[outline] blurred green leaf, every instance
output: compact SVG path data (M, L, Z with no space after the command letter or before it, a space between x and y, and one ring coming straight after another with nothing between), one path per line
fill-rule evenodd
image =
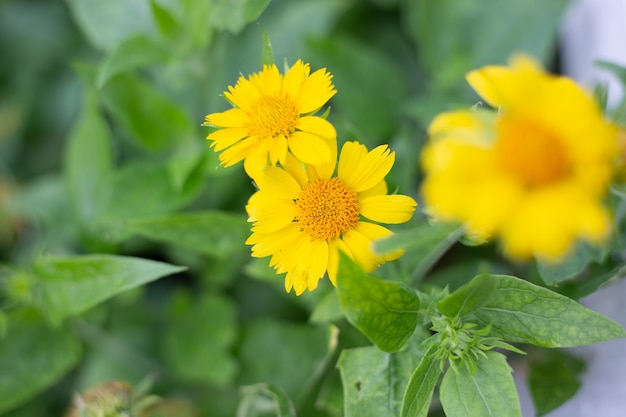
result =
M238 33L249 23L258 19L271 0L237 0L235 4L230 0L212 0L212 5L210 17L210 23L213 28L220 30L227 30L234 34Z
M225 258L230 256L234 253L242 251L245 247L244 243L250 232L248 223L245 216L228 212L209 211L205 212L197 212L176 214L164 217L141 219L128 222L126 227L129 232L138 234L148 238L175 245L220 258Z
M329 326L315 326L292 323L282 323L276 320L262 318L251 322L244 327L239 352L241 373L239 383L247 385L261 382L274 384L285 390L288 396L293 399L296 405L303 400L319 379L321 373L328 363L336 347L336 329Z
M88 93L81 118L70 136L65 158L65 175L73 205L78 218L83 224L89 224L106 208L112 191L113 174L112 147L110 135L108 128L96 109L94 96Z
M506 357L500 353L489 351L484 358L480 356L476 362L477 368L473 374L464 366L460 367L458 372L449 367L442 380L440 388L440 399L447 417L466 417L470 416L493 417L522 417L520 403L512 376L512 370L506 361Z
M427 416L435 387L441 373L440 361L435 359L433 354L437 347L436 345L432 345L423 356L412 374L402 400L401 417L425 417Z
M343 312L337 291L333 290L324 296L315 306L309 320L313 323L331 322L343 318Z
M599 260L599 250L581 242L576 244L573 251L564 259L557 263L538 260L537 267L540 277L544 283L551 286L555 286L563 281L571 279L583 272L590 262Z
M0 405L0 413L20 405L55 383L76 365L80 358L81 352L81 344L72 332L64 328L52 328L46 323L35 317L18 317L13 315L8 330L4 338L0 339Z
M544 347L569 347L597 343L626 336L626 330L608 317L586 308L575 301L557 293L512 276L482 274L472 280L493 281L496 288L483 306L474 312L475 317L485 326L491 325L491 334L512 342L529 343Z
M578 390L581 384L579 377L586 367L584 361L567 354L563 350L549 349L533 352L529 359L528 380L530 391L537 415L542 416L559 407L573 396Z
M34 289L34 304L52 322L57 324L67 317L78 315L115 295L159 278L184 270L186 268L140 258L106 255L84 255L63 257L45 256L37 260L33 269L33 274L37 280L37 285Z
M168 57L168 51L160 44L153 39L142 35L138 35L127 39L116 47L106 58L99 68L96 81L96 86L101 89L107 82L110 79L121 73L130 71L136 68L146 65L165 61Z
M337 277L337 289L343 310L348 320L364 334L382 350L388 352L396 351L403 347L415 330L419 320L418 311L420 304L419 298L415 291L401 283L386 281L368 275L353 261L341 252Z
M275 64L273 51L271 41L269 36L267 32L263 26L260 26L260 30L262 31L263 42L262 46L261 61L262 66L271 65Z
M159 150L185 141L196 136L196 132L187 113L173 102L149 84L139 78L126 75L121 75L109 81L102 91L102 100L106 108L133 136L142 146L149 150Z
M366 417L399 416L404 394L412 374L425 352L420 342L427 336L425 330L421 330L401 351L390 353L384 352L373 346L343 350L336 364L340 371L344 389L345 417Z
M282 388L274 384L259 383L253 385L242 387L241 392L242 399L237 410L237 417L262 417L267 416L267 412L273 412L276 417L296 417L296 412L293 404L291 400Z
M79 27L94 46L104 50L111 50L124 40L139 34L149 36L154 35L156 31L149 0L109 0L105 1L93 0L67 0L68 5Z
M175 299L169 319L164 332L164 340L163 344L165 359L169 363L171 371L179 378L196 383L210 383L220 387L225 387L232 383L237 369L237 364L230 351L236 335L236 309L232 302L223 296L215 295L206 295L194 301L188 297L180 296Z
M496 289L496 281L489 279L474 279L465 285L459 288L449 295L437 303L437 309L446 316L450 317L463 316L480 308L486 304L492 294Z

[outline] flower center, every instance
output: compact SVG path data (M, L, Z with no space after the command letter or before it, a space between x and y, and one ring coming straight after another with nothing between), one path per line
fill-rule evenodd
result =
M564 146L559 137L541 126L525 120L504 115L499 119L497 127L498 138L495 147L497 160L502 168L519 179L528 187L537 187L550 184L559 180L568 175L571 169L571 162Z
M358 222L360 210L357 194L336 177L329 179L317 179L307 185L302 191L301 195L295 202L298 213L294 221L298 222L300 228L315 240L324 240L337 238L347 231L355 227Z
M248 127L250 134L259 138L264 138L282 136L286 137L295 131L295 127L299 116L295 103L288 98L283 98L268 96L263 96L255 102L249 115L249 122Z

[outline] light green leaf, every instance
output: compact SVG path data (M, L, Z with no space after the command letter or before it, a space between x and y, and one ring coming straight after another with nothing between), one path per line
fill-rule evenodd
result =
M440 361L435 359L433 353L438 347L433 344L423 356L412 375L402 400L401 417L426 417L428 413L434 389L441 373Z
M102 90L102 100L107 110L111 112L114 118L132 134L139 144L149 150L160 150L186 141L197 135L186 111L181 108L148 83L139 78L126 75L120 75L114 79L110 80Z
M197 383L209 383L219 387L225 387L232 383L237 369L237 364L230 351L236 335L235 329L236 323L236 308L229 299L218 295L206 296L196 300L192 300L188 297L181 295L175 301L164 332L164 348L165 358L168 363L173 374L180 379Z
M254 417L267 416L267 412L273 412L276 417L296 417L296 413L295 408L291 400L284 390L275 384L259 383L254 385L246 386L241 388L241 400L237 410L237 416Z
M74 334L64 328L52 328L37 317L18 317L14 315L11 319L6 336L0 340L0 403L0 413L6 411L24 403L61 379L79 361L81 352L81 344Z
M537 415L542 416L559 407L573 396L578 390L581 384L579 377L585 368L585 362L556 349L542 349L529 356L528 384Z
M496 284L494 280L488 279L474 279L458 289L437 303L437 309L443 314L449 317L462 316L472 312L481 307L486 303L493 292L496 288Z
M244 242L249 234L249 225L245 216L227 212L210 211L206 212L200 212L176 214L164 217L142 219L128 222L127 231L152 239L168 243L220 258L225 258L243 250L245 246Z
M337 277L337 290L343 310L348 320L381 349L388 352L398 351L407 342L413 333L418 323L419 298L415 291L401 283L385 281L368 275L353 261L341 252Z
M262 66L268 65L272 65L275 63L273 51L271 41L269 36L267 32L263 26L259 26L262 32L263 41L261 58L261 62Z
M491 351L486 353L486 357L481 357L476 361L477 369L472 375L466 366L460 366L458 374L453 368L449 368L445 374L440 387L440 397L442 405L447 417L466 417L470 416L493 417L522 417L519 400L514 382L511 374L512 370L507 363L504 355Z
M33 299L34 305L54 323L59 323L67 317L78 315L115 295L157 279L183 270L186 268L139 258L108 255L84 255L63 257L47 256L40 258L34 265L33 272L38 284L34 290Z
M65 158L65 177L75 212L79 220L85 224L90 224L107 206L112 192L113 172L112 152L110 134L107 126L96 109L95 100L91 93L88 93L81 117L71 135L67 146Z
M493 281L496 288L483 306L474 312L475 317L485 326L491 324L492 335L514 342L529 343L544 347L570 347L597 343L623 337L626 337L626 330L609 318L586 308L575 301L557 293L512 276L486 274L475 277L474 280L482 280Z
M571 254L561 261L557 263L537 260L537 268L543 282L550 286L556 286L561 282L575 277L585 270L588 264L598 258L598 251L583 243L577 243Z
M121 73L129 71L142 66L165 61L169 55L165 48L153 39L142 35L138 35L126 40L117 46L113 52L109 54L98 70L96 86L101 89L106 83L110 79Z
M319 302L317 302L309 320L313 323L321 323L334 321L343 318L343 311L338 296L337 291L331 291L323 297Z
M232 0L214 0L212 10L211 8L210 22L211 26L217 29L223 30L227 30L234 34L238 33L249 23L258 19L271 0L238 0L234 5Z
M340 371L343 384L345 409L345 417L363 417L400 416L403 397L412 374L426 351L420 343L426 336L426 331L421 331L417 337L412 338L405 348L400 351L392 353L383 352L374 346L343 350L336 364Z

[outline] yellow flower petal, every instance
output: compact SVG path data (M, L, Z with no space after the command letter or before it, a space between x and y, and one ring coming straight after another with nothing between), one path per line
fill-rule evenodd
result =
M245 126L247 122L248 118L245 112L238 108L233 108L223 112L210 114L205 117L206 124L211 125L216 127L229 128L239 127L240 128Z
M264 174L255 179L260 189L272 194L277 198L291 200L298 197L301 191L301 189L298 183L289 173L282 169L275 167L269 167L265 170Z
M297 131L292 134L288 140L289 148L294 155L303 162L308 164L317 165L329 163L331 160L331 152L326 141L316 135L307 132Z
M332 83L332 75L325 70L327 69L321 69L311 74L302 84L296 100L298 108L301 114L307 114L318 110L337 93Z
M379 195L366 198L359 201L362 215L368 219L382 223L393 224L404 223L411 219L417 204L412 198L404 195Z
M346 142L343 147L340 156L338 176L355 191L359 192L367 190L375 186L387 175L394 163L395 155L386 145L382 145L368 152L364 146L353 142Z
M242 139L246 138L248 136L248 132L246 128L228 128L215 131L207 136L207 140L214 141L210 144L216 152L221 151L233 145Z
M312 116L305 116L300 118L296 124L296 128L302 131L314 134L323 138L327 139L336 138L336 131L333 125L325 119L320 117Z

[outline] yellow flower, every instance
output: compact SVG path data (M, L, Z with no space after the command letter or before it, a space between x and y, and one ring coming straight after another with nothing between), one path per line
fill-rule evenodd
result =
M299 60L282 76L275 65L266 65L261 72L256 73L247 78L241 76L234 87L230 86L224 96L235 107L223 112L210 114L205 117L205 125L220 128L207 136L214 151L221 152L219 157L223 166L229 167L244 159L244 167L249 176L253 177L262 171L268 162L272 165L283 163L289 150L299 159L308 164L317 165L331 162L331 149L336 138L336 132L332 124L323 118L314 115L336 92L331 81L332 76L324 68L310 74L310 66Z
M259 190L252 195L246 207L252 227L252 234L246 243L252 245L252 257L271 257L270 264L279 273L286 273L285 286L288 293L293 287L298 296L306 290L313 291L326 272L334 285L336 277L338 264L338 251L342 250L369 272L388 260L396 259L402 255L402 251L382 256L372 253L371 241L390 235L392 231L373 222L396 224L409 221L417 204L412 198L402 195L387 195L387 187L384 178L392 168L395 156L384 144L368 152L365 146L355 142L344 143L339 159L336 176L332 176L336 165L332 163L316 167L303 165L294 156L288 155L282 167L268 167L262 176L256 179Z
M429 128L430 141L422 153L422 163L426 176L421 190L431 213L442 219L462 222L471 231L487 236L500 236L506 253L515 258L539 257L548 260L558 260L570 249L575 240L580 238L597 243L610 233L609 214L601 202L612 176L612 161L616 154L616 130L605 119L591 97L570 79L545 73L530 57L518 56L511 61L510 67L488 66L467 75L468 83L498 112L476 109L444 113L435 118Z

